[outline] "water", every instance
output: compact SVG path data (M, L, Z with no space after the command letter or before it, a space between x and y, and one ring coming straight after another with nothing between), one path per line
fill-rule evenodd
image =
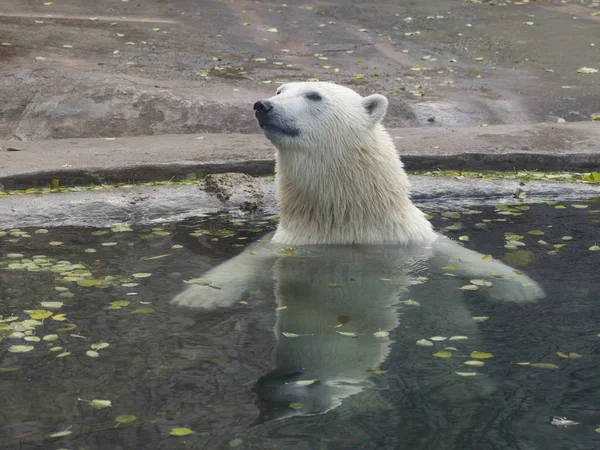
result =
M242 221L224 215L156 226L132 227L132 231L61 228L39 233L32 229L11 232L0 238L0 315L18 320L0 323L0 449L308 449L326 450L349 449L596 449L600 422L599 275L600 252L588 250L599 240L600 200L574 203L521 205L521 209L468 206L455 215L436 208L431 221L467 247L517 266L544 288L547 297L536 303L504 303L487 298L491 292L510 292L501 278L489 290L463 291L457 289L470 281L431 271L431 267L406 260L389 262L389 249L365 255L342 248L310 255L299 252L275 266L232 307L208 311L179 307L168 302L190 285L183 283L241 252L243 246L273 229L276 221L252 216ZM58 340L36 342L7 337L15 328L39 338L56 333ZM493 354L481 368L463 365L473 350ZM416 340L467 334L469 340L433 341L433 347L416 346ZM336 340L282 337L283 332L301 334L330 333ZM395 288L422 306L387 301ZM552 416L564 416L581 424L563 428L550 425ZM29 332L21 322L32 314L42 322ZM194 433L182 438L168 435L176 427L189 427ZM406 278L394 276L410 273L411 277L429 277L408 289ZM66 276L95 280L82 287L75 281L60 281ZM522 366L518 362L555 364L557 369ZM111 400L110 408L94 409L91 400ZM375 337L365 329L389 330L389 337ZM35 347L24 354L8 351L15 345ZM111 345L96 350L99 356L85 354L102 341ZM449 346L450 359L431 356ZM116 417L134 415L129 424L117 424ZM563 359L556 352L580 354L580 358ZM455 372L478 372L477 377L461 377ZM490 317L474 325L470 316ZM72 434L52 438L47 436L66 430ZM39 272L32 264L57 270ZM296 382L315 380L313 384L299 387ZM67 262L82 265L69 270Z

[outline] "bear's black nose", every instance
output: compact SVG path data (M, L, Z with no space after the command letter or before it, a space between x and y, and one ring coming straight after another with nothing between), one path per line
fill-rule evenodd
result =
M254 104L253 106L253 110L264 114L271 110L274 106L267 100L262 100L264 101L259 101Z

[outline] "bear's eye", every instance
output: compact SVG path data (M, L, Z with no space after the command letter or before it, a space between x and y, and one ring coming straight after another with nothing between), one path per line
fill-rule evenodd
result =
M306 94L306 98L312 101L321 101L322 99L321 95L315 92L311 93Z

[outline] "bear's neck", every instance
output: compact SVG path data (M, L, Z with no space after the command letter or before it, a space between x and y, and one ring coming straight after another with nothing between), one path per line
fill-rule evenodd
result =
M332 148L316 149L310 152L288 149L277 151L276 176L277 192L280 205L280 223L272 241L286 245L329 244L376 244L381 243L414 244L427 244L435 240L435 234L422 212L413 205L409 197L409 181L390 137L381 126L377 126L369 138L362 141L368 144L353 148Z

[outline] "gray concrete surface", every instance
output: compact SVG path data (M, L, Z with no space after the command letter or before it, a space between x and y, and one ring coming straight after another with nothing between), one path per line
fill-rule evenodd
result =
M76 192L38 196L28 195L0 197L0 210L2 214L0 229L9 229L22 227L78 226L105 227L117 223L142 224L181 219L226 210L235 215L248 206L248 201L256 200L256 196L235 195L228 200L219 199L218 194L210 193L197 186L160 186L123 188L86 192ZM436 209L445 208L460 208L466 206L512 202L514 190L520 185L518 180L495 180L438 178L411 176L413 202L420 206L429 206ZM584 198L598 196L598 187L594 185L579 185L562 182L533 182L526 184L528 199L567 200L580 200ZM261 203L252 204L265 214L277 214L274 182L262 181Z
M272 175L274 166L274 148L262 135L224 134L203 134L199 135L168 135L118 138L109 140L95 138L18 142L12 141L4 142L0 160L0 182L6 189L34 186L48 186L54 177L64 185L95 183L182 179L190 172L201 170L206 174L220 172L242 172L254 175ZM595 122L543 125L510 125L479 127L414 128L389 129L408 170L422 170L441 169L510 171L514 169L591 171L600 169L600 124ZM7 148L19 148L21 151L5 151Z
M254 133L255 123L249 108L254 101L272 93L279 82L316 78L350 85L363 93L386 92L391 100L389 127L436 127L489 124L521 124L530 122L585 121L600 113L600 73L585 75L576 72L582 66L600 69L600 17L596 0L563 3L559 0L546 0L511 2L427 0L390 2L385 0L323 0L278 2L265 0L193 0L97 1L81 0L57 1L51 6L27 0L0 0L0 65L0 139L32 140L64 138L117 137L208 132Z

